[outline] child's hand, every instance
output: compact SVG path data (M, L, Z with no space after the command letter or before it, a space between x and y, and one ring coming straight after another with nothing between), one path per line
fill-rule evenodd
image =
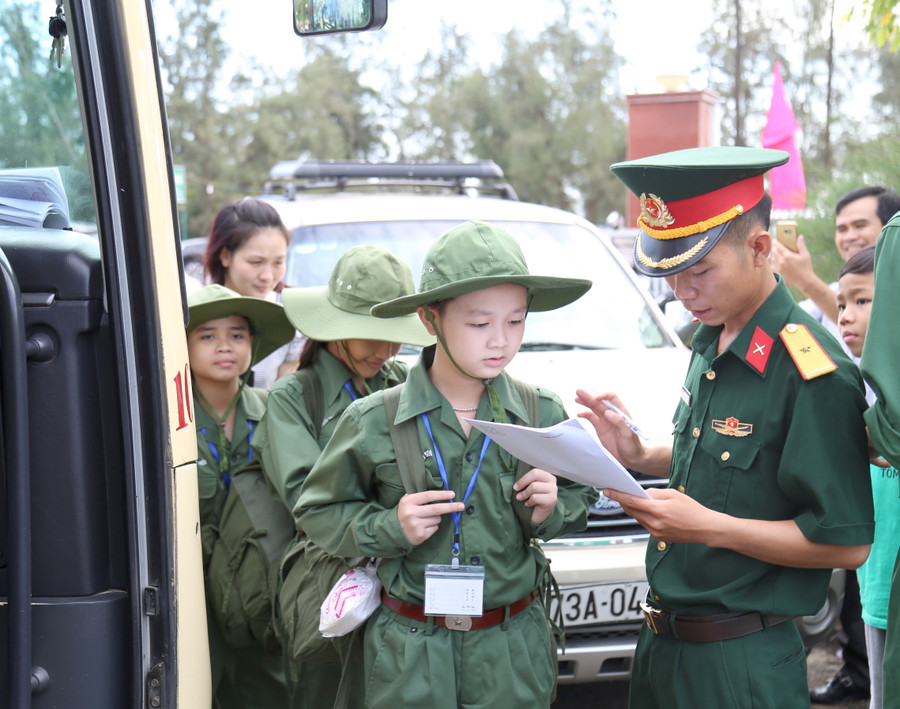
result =
M405 535L412 546L418 546L431 537L438 529L442 515L454 512L461 512L464 508L464 504L460 502L441 502L453 498L455 493L445 490L431 490L423 492L407 494L402 497L397 508L398 520Z
M517 492L516 499L524 502L525 506L533 508L531 520L534 524L539 524L548 518L555 507L557 500L557 481L554 475L546 471L535 468L530 471L517 480L513 487Z

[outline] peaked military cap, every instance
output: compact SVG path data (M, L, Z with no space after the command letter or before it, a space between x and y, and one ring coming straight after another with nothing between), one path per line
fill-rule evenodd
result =
M703 258L720 240L733 219L755 207L765 195L764 174L770 169L788 161L789 153L779 150L726 146L680 150L614 164L610 170L639 198L641 210L637 223L640 231L634 245L634 262L638 271L649 276L667 276L685 270Z
M199 326L206 322L235 315L243 317L249 322L251 333L254 337L251 366L293 339L294 331L280 304L259 298L242 296L238 293L222 285L214 284L203 287L188 296L189 322L186 331L190 333Z
M415 312L418 306L434 303L501 284L510 283L521 285L527 289L530 311L548 311L564 306L578 299L591 288L592 282L586 279L531 275L519 244L510 233L496 226L470 220L448 230L431 246L425 258L418 293L381 303L372 309L373 316L388 318Z

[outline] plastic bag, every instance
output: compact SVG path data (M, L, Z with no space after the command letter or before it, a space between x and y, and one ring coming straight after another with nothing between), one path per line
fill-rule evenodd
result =
M337 637L347 634L365 622L381 603L381 591L382 585L377 575L377 562L371 561L364 567L355 567L344 573L333 587L321 605L319 630L323 637Z

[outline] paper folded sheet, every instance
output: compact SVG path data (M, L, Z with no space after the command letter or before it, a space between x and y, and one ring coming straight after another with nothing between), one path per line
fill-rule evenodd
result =
M533 466L577 482L601 489L610 488L641 497L649 497L645 490L603 445L590 422L582 418L572 418L547 428L536 428L471 419L466 419L473 427L481 431L509 453Z

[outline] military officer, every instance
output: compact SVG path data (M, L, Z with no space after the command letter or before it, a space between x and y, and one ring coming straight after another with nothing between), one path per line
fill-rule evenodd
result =
M787 288L769 267L771 201L764 188L764 173L789 159L782 151L718 146L677 151L612 165L613 172L640 200L639 232L634 248L636 268L648 276L665 278L677 297L701 324L692 341L692 357L675 413L673 446L645 447L620 415L603 404L604 399L628 411L613 393L577 393L602 440L629 469L670 477L670 487L641 498L613 491L606 492L651 532L645 561L651 590L643 606L646 620L639 637L631 685L631 709L718 707L809 707L804 646L791 618L817 612L824 601L832 567L856 568L865 560L874 530L863 415L866 406L860 372L826 331L793 301Z

